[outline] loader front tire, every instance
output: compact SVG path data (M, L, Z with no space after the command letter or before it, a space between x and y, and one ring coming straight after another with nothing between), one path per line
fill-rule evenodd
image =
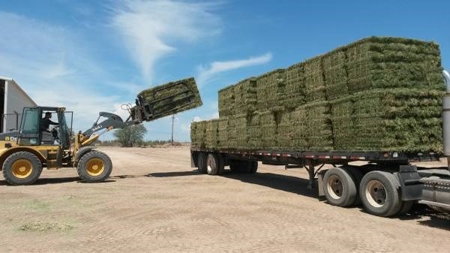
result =
M39 177L42 171L42 164L38 157L30 152L23 151L12 154L6 158L2 168L4 177L9 184L14 185L30 185L34 183Z
M88 152L81 157L77 166L77 170L78 174L82 180L89 183L100 182L105 181L110 175L112 171L113 166L110 158L105 154L99 151L94 150Z

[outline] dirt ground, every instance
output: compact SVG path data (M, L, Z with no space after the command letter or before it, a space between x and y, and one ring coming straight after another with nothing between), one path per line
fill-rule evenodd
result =
M103 149L111 158L114 164L113 176L105 183L89 184L80 182L74 169L64 169L56 171L44 171L36 185L15 187L7 185L4 179L0 176L0 252L450 252L450 216L442 215L417 205L409 215L393 218L381 218L367 214L360 207L344 208L335 207L317 199L316 192L307 190L307 174L304 170L260 165L258 172L254 175L231 174L228 170L224 176L211 176L198 174L190 165L189 149L185 147L167 149L141 148L111 148Z

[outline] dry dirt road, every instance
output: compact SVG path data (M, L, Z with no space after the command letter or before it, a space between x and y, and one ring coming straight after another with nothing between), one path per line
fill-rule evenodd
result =
M198 174L190 167L189 148L184 147L167 149L113 148L103 149L112 159L115 167L110 180L104 183L88 184L79 182L75 169L64 169L57 171L44 171L36 185L15 187L9 186L0 176L0 252L450 252L450 220L448 216L441 215L424 208L418 208L409 215L395 218L381 218L364 213L361 208L338 208L317 200L316 193L306 190L307 176L304 170L294 169L287 171L279 167L261 166L256 175L236 175L228 172L223 176L211 176Z

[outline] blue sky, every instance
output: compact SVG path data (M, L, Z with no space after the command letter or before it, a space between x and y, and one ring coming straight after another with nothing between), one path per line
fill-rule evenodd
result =
M277 68L284 68L367 36L384 36L407 37L440 43L444 68L450 70L450 1L328 1L258 0L182 1L107 0L101 1L41 0L26 0L0 1L0 33L4 36L0 41L0 75L13 78L39 105L64 106L74 111L74 130L84 130L90 127L100 111L114 112L126 118L128 111L120 109L122 104L133 103L137 93L152 86L192 76L197 80L204 103L202 107L176 115L175 126L175 139L181 141L189 140L189 125L194 120L218 117L217 92L222 88L251 76L256 76ZM170 140L170 117L144 124L148 131L146 140ZM113 137L110 133L102 139Z

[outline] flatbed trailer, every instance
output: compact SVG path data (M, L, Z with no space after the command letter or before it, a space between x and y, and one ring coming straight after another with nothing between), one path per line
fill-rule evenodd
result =
M309 179L308 188L313 189L317 180L318 196L324 196L330 204L343 207L362 204L367 212L375 215L387 217L407 213L415 202L422 203L442 212L450 212L450 172L448 163L444 166L431 169L412 164L430 161L438 161L442 158L450 156L450 75L444 70L444 75L447 86L447 93L444 98L443 109L444 154L428 153L414 153L371 151L309 151L259 150L191 148L191 166L198 168L199 173L206 173L212 175L219 175L223 173L225 166L229 166L232 172L253 174L257 172L258 162L265 164L286 166L284 168L304 168L308 171ZM365 162L360 166L355 166L353 162Z

